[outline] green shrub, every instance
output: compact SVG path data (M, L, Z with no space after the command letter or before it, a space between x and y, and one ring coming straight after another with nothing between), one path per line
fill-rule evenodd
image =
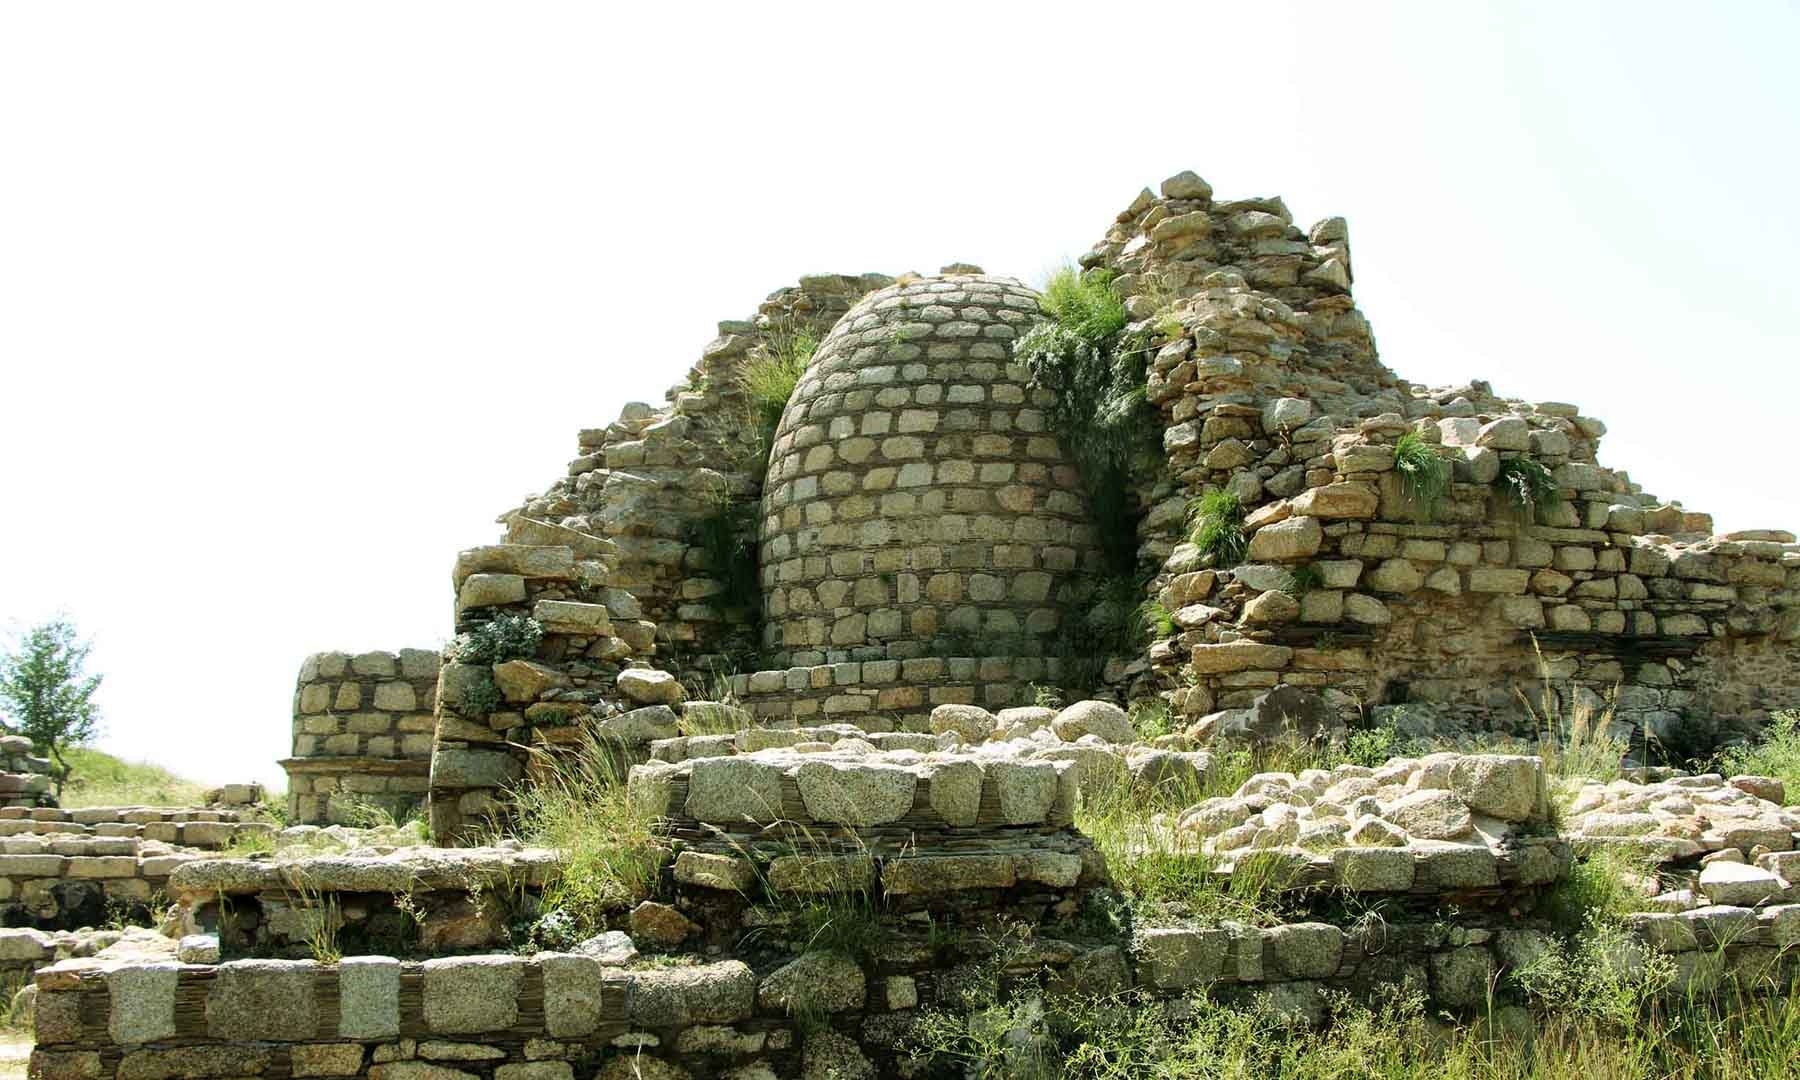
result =
M1306 563L1295 567L1288 573L1286 581L1282 585L1281 591L1296 598L1302 597L1308 592L1319 589L1323 583L1323 575L1314 564Z
M1056 399L1047 411L1051 428L1079 470L1099 545L1109 570L1116 575L1134 574L1138 560L1137 507L1132 491L1160 465L1160 424L1145 395L1147 349L1124 333L1128 317L1108 271L1079 272L1068 266L1051 277L1040 302L1045 317L1015 343L1015 358L1030 370L1034 384L1052 390Z
M1158 599L1153 598L1142 602L1137 609L1137 615L1141 629L1141 635L1144 640L1164 639L1175 636L1180 630L1171 611Z
M1622 846L1597 846L1575 861L1568 872L1538 902L1537 914L1549 921L1567 936L1576 936L1593 926L1617 924L1626 916L1647 909L1645 883L1654 880L1657 867L1653 860Z
M1399 731L1397 725L1391 721L1376 727L1351 731L1347 736L1343 757L1346 762L1371 768L1377 768L1396 757L1407 756L1411 744Z
M1244 507L1236 494L1224 489L1216 489L1207 492L1191 503L1189 509L1190 541L1196 545L1203 556L1210 556L1215 567L1230 568L1242 562L1249 544L1244 532Z
M1515 457L1503 460L1493 486L1503 514L1523 523L1530 523L1541 513L1559 506L1562 500L1561 489L1546 466L1530 458Z
M450 661L468 664L496 664L515 659L527 659L535 656L544 633L542 624L527 614L501 614L454 639L447 651Z
M1450 465L1415 432L1407 432L1394 444L1395 466L1402 495L1420 522L1432 520L1449 487Z
M1742 746L1730 748L1720 755L1720 768L1728 775L1750 774L1775 777L1782 780L1785 786L1785 799L1789 806L1800 802L1800 711L1785 711L1773 715L1756 742Z

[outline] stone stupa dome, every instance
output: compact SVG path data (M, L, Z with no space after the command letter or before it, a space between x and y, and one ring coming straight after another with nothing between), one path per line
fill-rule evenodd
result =
M1050 398L1012 358L1013 342L1038 316L1038 295L1015 280L972 273L950 273L880 288L852 308L824 339L786 407L772 447L763 498L760 560L767 650L781 662L810 663L917 656L955 646L955 655L1037 655L1051 652L1059 621L1059 595L1097 556L1076 468L1066 460L1043 410Z

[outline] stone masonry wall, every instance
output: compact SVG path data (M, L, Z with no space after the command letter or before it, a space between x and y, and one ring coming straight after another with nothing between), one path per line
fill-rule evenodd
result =
M1620 734L1685 750L1750 730L1771 709L1800 705L1800 547L1779 530L1712 536L1710 519L1654 497L1595 457L1606 427L1571 404L1499 399L1484 382L1430 390L1397 378L1378 361L1367 322L1353 305L1348 231L1342 219L1328 217L1302 232L1279 199L1215 201L1206 182L1185 172L1140 195L1083 263L1115 270L1133 315L1164 335L1148 379L1148 397L1162 410L1171 483L1148 496L1144 552L1163 567L1152 588L1174 615L1180 636L1157 643L1150 655L1174 701L1191 717L1242 706L1277 682L1321 690L1346 712L1400 705L1416 734L1533 726L1518 700L1547 672L1558 711L1615 704ZM1189 502L1210 489L1234 492L1246 508L1250 550L1241 567L1215 565L1182 539ZM1409 501L1395 466L1394 443L1410 432L1423 440L1451 471L1451 489L1430 516ZM1544 467L1560 494L1557 504L1515 511L1495 482L1522 461Z
M440 661L437 651L404 648L397 653L375 652L352 655L333 651L308 657L300 670L294 703L292 757L281 762L288 775L288 820L294 824L356 823L371 805L401 818L418 810L425 798L435 723L433 715Z

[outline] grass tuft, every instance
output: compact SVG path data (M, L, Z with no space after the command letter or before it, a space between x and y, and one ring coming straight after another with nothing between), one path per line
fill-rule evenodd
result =
M1729 748L1719 756L1720 769L1728 775L1755 775L1776 777L1784 782L1785 800L1789 805L1800 803L1800 711L1783 711L1773 716L1757 741L1743 746Z
M1563 493L1547 467L1530 458L1516 457L1503 460L1493 486L1503 514L1522 524L1530 524L1539 515L1560 505Z
M1205 493L1191 503L1189 509L1190 541L1196 545L1203 556L1210 556L1214 567L1229 568L1238 565L1244 557L1249 543L1244 532L1245 511L1242 503L1236 494L1224 489L1217 489Z
M1396 473L1399 479L1402 495L1420 522L1427 522L1432 519L1449 488L1450 472L1449 464L1416 432L1407 432L1400 437L1394 448Z
M605 929L607 915L649 895L664 860L651 832L654 818L629 802L625 780L629 769L627 756L618 745L591 733L575 751L560 753L539 752L530 781L513 792L516 835L528 843L557 849L563 854L556 875L544 889L543 910L566 912L584 937ZM498 826L488 842L499 840Z

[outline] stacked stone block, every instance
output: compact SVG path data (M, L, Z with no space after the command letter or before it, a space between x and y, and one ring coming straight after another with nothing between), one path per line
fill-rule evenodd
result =
M433 714L440 659L435 650L403 649L398 652L322 653L306 658L298 678L293 717L292 757L281 762L288 775L288 819L295 824L341 824L362 821L363 805L378 807L400 819L417 810L424 799L435 725Z
M1078 475L1045 421L1050 398L1012 358L1012 341L1038 317L1037 294L1009 279L957 274L900 283L871 294L841 319L796 387L777 433L764 489L761 557L767 654L777 662L803 665L924 656L949 635L968 635L986 646L986 655L1038 655L1052 650L1070 580L1096 558Z
M504 793L524 778L534 750L552 751L582 742L586 735L620 717L621 673L655 652L655 624L640 618L636 597L610 584L618 549L612 541L572 528L515 514L508 518L504 543L462 551L453 570L458 633L471 634L501 616L532 619L542 635L531 656L466 658L455 645L440 673L436 696L436 736L430 766L431 835L440 842L465 842L505 807ZM647 741L620 730L620 742Z
M54 930L99 926L125 914L146 915L167 889L169 876L182 864L208 857L204 852L173 850L165 844L128 837L69 835L8 835L0 846L0 924ZM214 824L217 829L257 831L273 829L267 825ZM191 823L182 830L206 827Z
M31 807L55 804L49 760L35 755L32 741L24 736L8 735L0 737L0 807Z
M1032 703L1037 687L1058 685L1063 669L1058 657L977 658L973 657L918 657L910 659L862 660L774 670L731 676L731 694L762 723L850 723L868 731L926 731L932 709L941 704L973 704L996 709Z
M1656 498L1595 458L1605 426L1569 403L1502 400L1483 382L1432 390L1397 379L1377 359L1367 323L1353 305L1347 228L1335 217L1300 231L1278 199L1215 201L1205 181L1184 173L1139 196L1084 263L1117 271L1133 314L1166 334L1149 368L1148 397L1162 412L1171 490L1149 493L1144 552L1164 567L1153 587L1181 630L1150 654L1177 704L1192 717L1242 706L1277 683L1323 690L1345 708L1404 704L1416 733L1530 726L1516 692L1540 679L1540 646L1560 711L1613 704L1623 732L1690 752L1749 729L1770 710L1800 704L1799 550L1789 533L1768 530L1713 537L1709 518ZM1247 510L1248 565L1217 566L1182 539L1189 500L1212 489L1234 492ZM1393 445L1409 432L1425 442L1451 472L1449 492L1429 516L1410 501L1394 460ZM1516 508L1495 481L1518 461L1544 468L1561 495L1554 505Z
M858 299L894 280L880 274L842 275L811 275L771 293L752 318L718 323L718 333L681 384L671 389L662 407L633 402L613 424L580 432L578 457L569 463L566 477L522 506L519 513L605 538L616 547L611 583L639 601L641 616L653 621L667 661L684 674L705 675L756 642L746 639L755 624L749 612L729 606L719 568L708 565L704 551L693 542L696 525L730 503L755 504L762 490L767 452L739 379L745 363L774 352L790 354L803 340L819 341Z

